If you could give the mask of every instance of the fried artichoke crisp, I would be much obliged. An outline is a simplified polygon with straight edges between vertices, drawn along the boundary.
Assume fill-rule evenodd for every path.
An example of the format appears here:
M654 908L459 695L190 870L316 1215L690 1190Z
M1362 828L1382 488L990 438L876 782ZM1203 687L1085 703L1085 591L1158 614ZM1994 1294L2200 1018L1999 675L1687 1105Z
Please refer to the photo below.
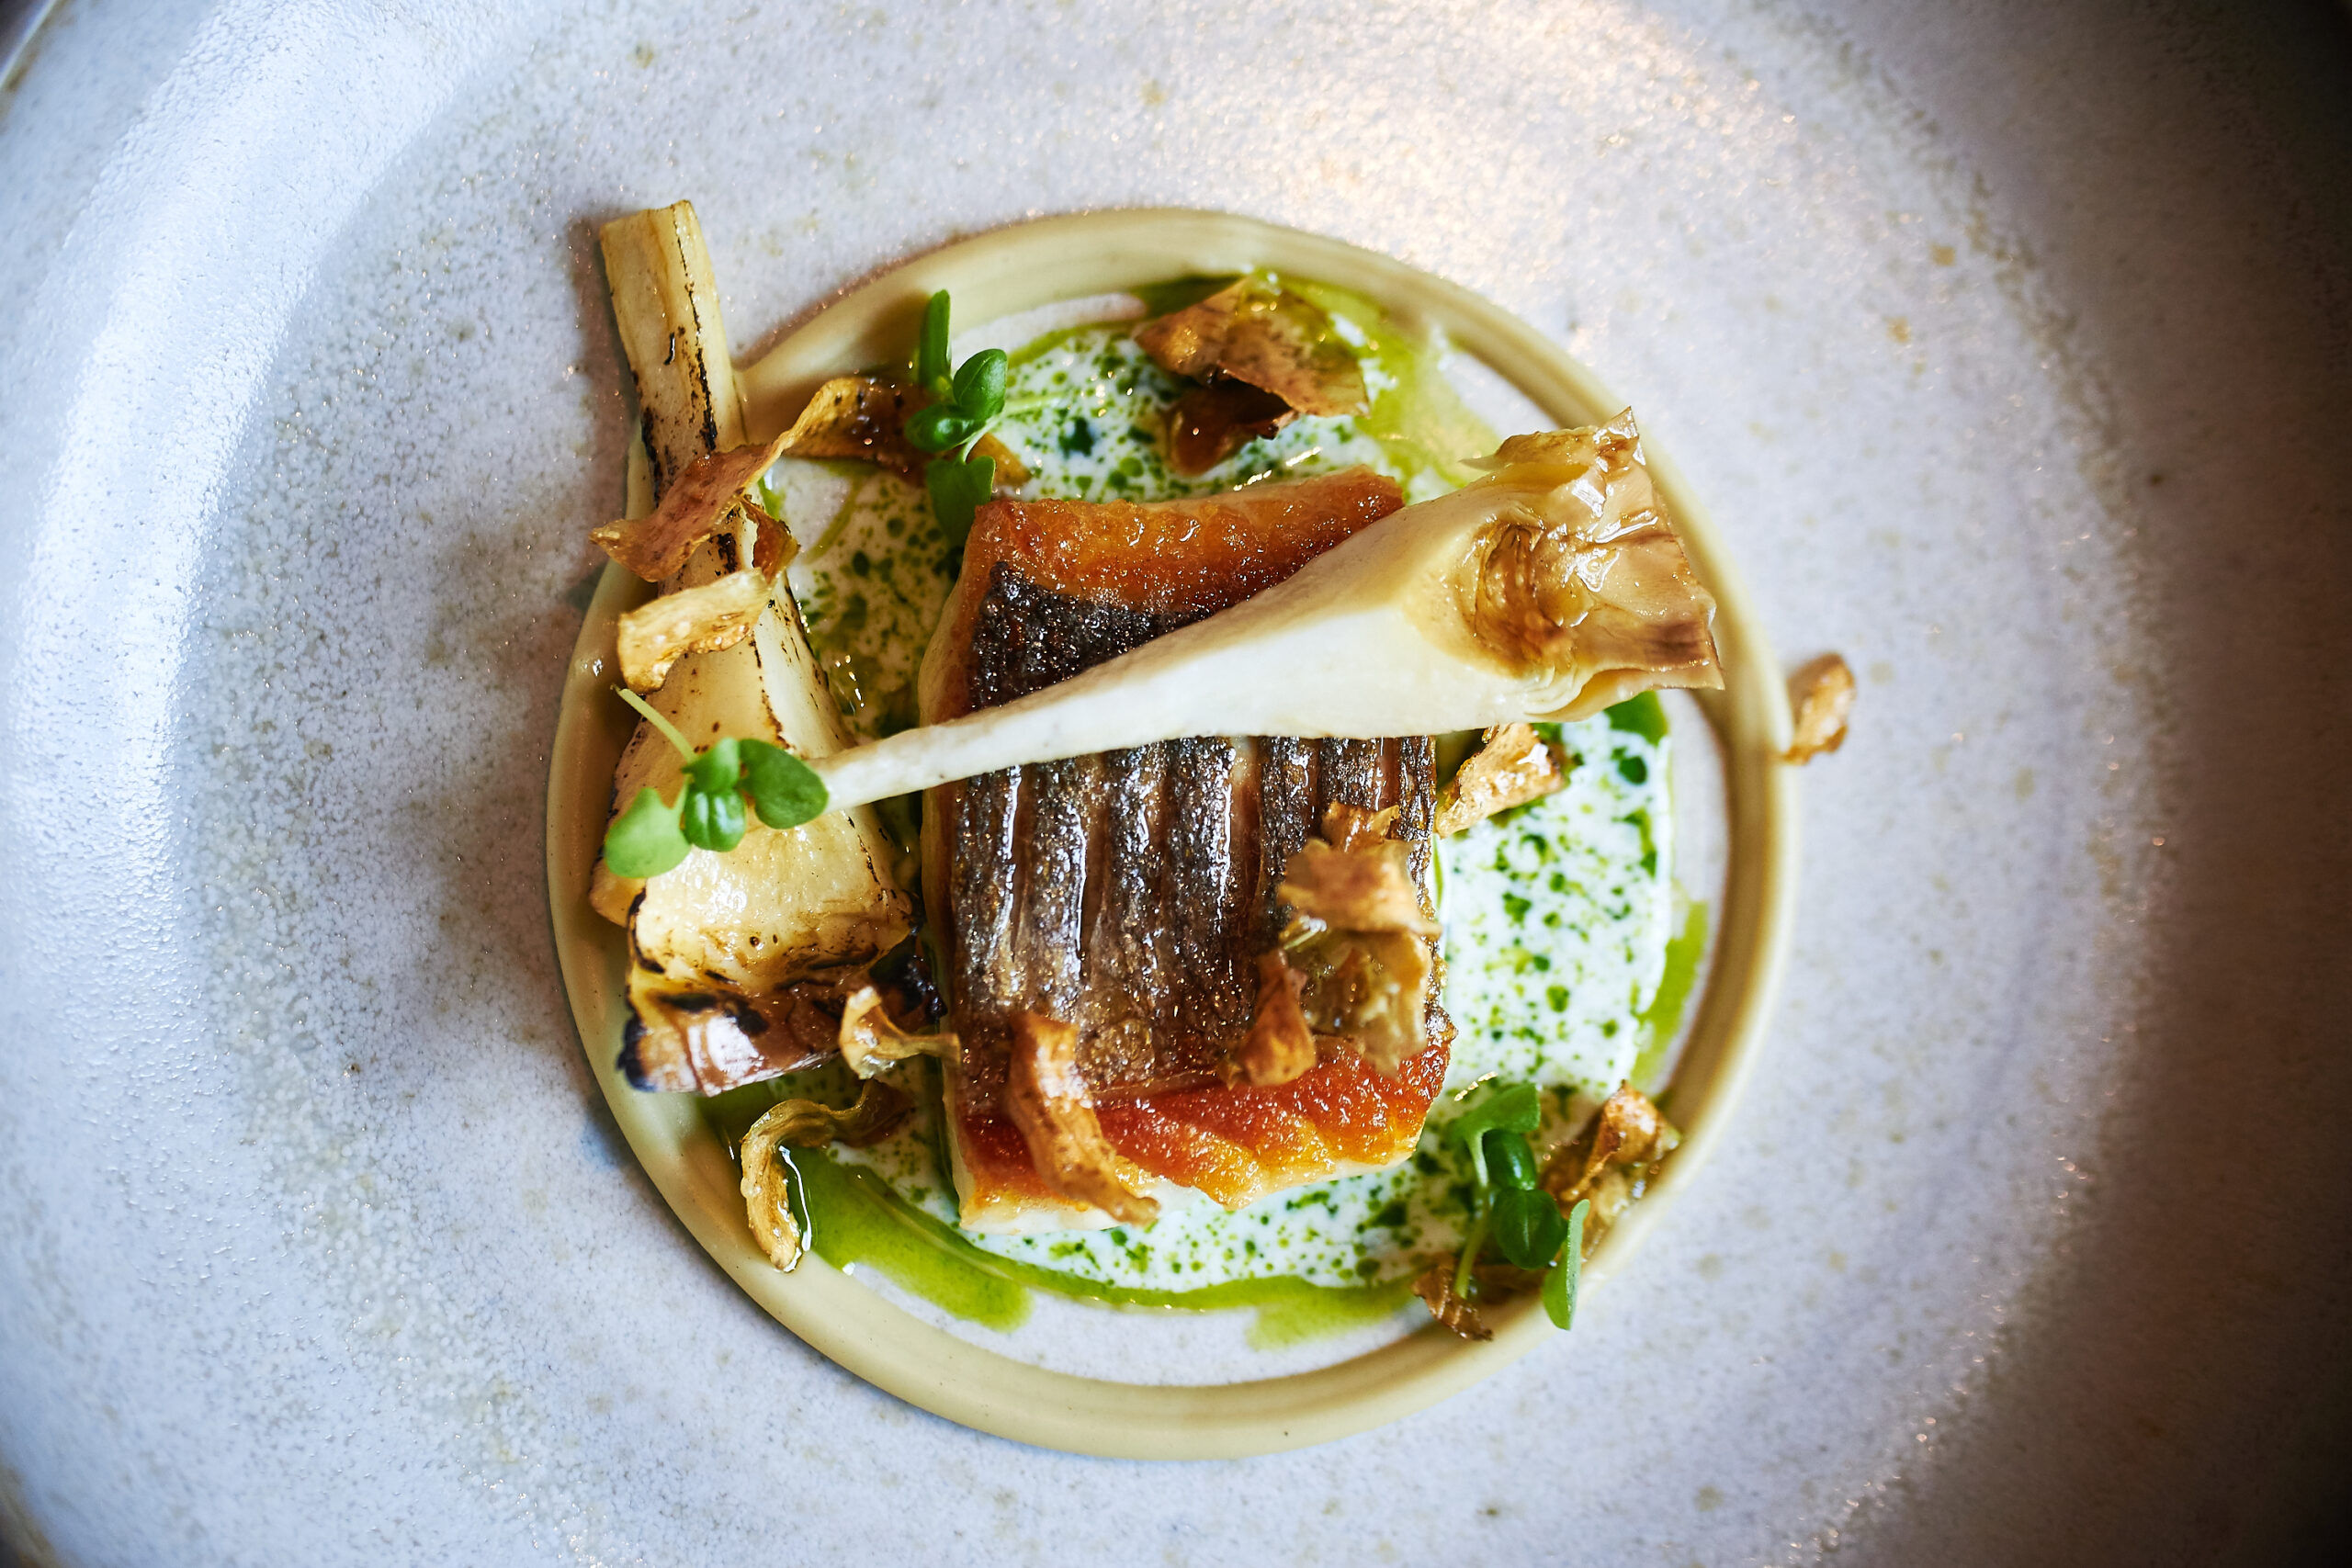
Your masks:
M741 1145L741 1190L752 1232L773 1265L788 1272L805 1254L805 1239L791 1210L788 1166L776 1153L779 1146L815 1147L836 1142L862 1147L891 1135L914 1111L913 1100L888 1083L869 1081L863 1085L858 1100L848 1110L836 1110L808 1100L784 1100L770 1108L747 1132Z
M1306 978L1290 966L1279 949L1261 953L1258 959L1259 992L1251 1029L1238 1047L1228 1069L1228 1081L1272 1088L1294 1081L1316 1066L1317 1055L1313 1035L1299 1001Z
M1295 926L1306 922L1309 935L1321 931L1360 932L1394 931L1434 938L1438 926L1423 912L1402 842L1365 833L1351 818L1327 827L1325 838L1306 840L1287 863L1277 893L1295 910ZM1348 808L1334 807L1334 818Z
M1544 739L1531 725L1521 722L1487 728L1481 749L1464 762L1437 802L1433 831L1441 837L1453 835L1502 810L1533 801L1560 788L1566 781L1567 762L1557 747Z
M1792 676L1789 683L1793 719L1792 744L1783 754L1785 761L1801 765L1818 753L1837 751L1846 739L1849 718L1856 697L1856 682L1850 669L1840 655L1829 651L1809 661Z
M1090 1089L1077 1066L1078 1028L1072 1023L1026 1011L1012 1014L1012 1043L1004 1099L1005 1106L1027 1145L1038 1174L1063 1197L1102 1210L1123 1224L1148 1226L1159 1217L1159 1203L1136 1190L1140 1174L1116 1152L1102 1132Z
M1541 1185L1556 1199L1564 1213L1583 1199L1592 1201L1583 1235L1587 1252L1645 1191L1658 1165L1680 1143L1680 1135L1645 1096L1625 1082L1610 1097L1586 1131L1556 1153L1544 1169Z
M1295 411L1278 396L1238 381L1224 381L1192 389L1181 396L1167 415L1167 446L1171 468L1182 475L1198 475L1216 466L1253 440L1272 437L1295 416Z
M1476 1341L1491 1340L1494 1334L1470 1302L1454 1292L1455 1260L1450 1256L1430 1265L1414 1280L1413 1292L1429 1308L1436 1321L1463 1339Z
M1164 370L1204 383L1171 408L1169 425L1171 462L1180 473L1201 473L1253 438L1272 435L1298 414L1343 415L1363 412L1369 399L1357 356L1335 335L1328 314L1306 300L1256 277L1245 277L1198 302L1138 327L1134 339Z
M860 1079L870 1078L888 1066L922 1055L953 1058L956 1048L956 1036L949 1031L922 1035L904 1031L893 1021L877 988L867 984L852 992L844 1003L837 1033L842 1059Z
M702 542L726 529L752 525L762 536L784 533L780 525L747 497L747 489L773 466L785 436L764 445L747 443L722 453L710 453L694 460L662 493L653 511L639 518L619 520L594 530L591 536L614 560L647 581L662 581L677 575Z
M1455 1292L1458 1259L1450 1255L1433 1263L1415 1279L1412 1289L1440 1324L1462 1338L1476 1341L1491 1340L1493 1334L1475 1303ZM1479 1302L1495 1303L1536 1288L1542 1282L1542 1273L1502 1264L1481 1264L1471 1272L1472 1292Z
M1431 944L1440 929L1422 908L1402 843L1384 836L1395 816L1334 803L1327 818L1323 838L1307 840L1287 863L1277 895L1295 913L1283 936L1282 956L1303 978L1300 1011L1314 1033L1345 1036L1377 1071L1393 1076L1407 1058L1426 1048L1428 1000L1435 972Z
M767 576L748 567L696 586L664 594L620 615L617 626L617 652L624 681L634 690L643 694L659 688L678 659L688 652L724 650L750 635L752 623L767 604L771 589Z
M1696 576L1643 457L1637 425L1629 408L1604 425L1513 436L1472 466L1493 474L1460 493L1473 495L1491 486L1549 488L1543 504L1507 506L1485 525L1453 573L1453 592L1464 621L1485 650L1520 671L1574 669L1585 671L1578 698L1560 717L1586 716L1640 691L1664 687L1719 687L1723 680L1711 626L1715 604Z
M821 385L780 442L783 456L811 459L868 460L920 483L929 456L906 440L904 422L932 400L918 389L866 377L838 377ZM975 445L975 455L994 457L998 462L997 483L1001 489L1017 488L1029 478L1025 467L1009 448L990 434Z

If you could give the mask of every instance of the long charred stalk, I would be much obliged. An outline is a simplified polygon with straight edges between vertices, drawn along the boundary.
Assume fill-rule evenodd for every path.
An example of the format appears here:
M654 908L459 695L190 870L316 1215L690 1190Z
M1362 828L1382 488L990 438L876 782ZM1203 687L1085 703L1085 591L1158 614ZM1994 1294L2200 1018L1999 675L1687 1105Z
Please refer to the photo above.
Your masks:
M639 1088L714 1092L827 1057L834 1051L840 997L869 964L907 936L911 905L888 871L896 857L870 810L839 811L787 831L754 825L732 852L693 852L678 867L643 883L619 877L599 864L594 902L630 930L629 1003L638 1026L622 1065ZM658 496L705 453L731 450L746 440L742 403L726 342L710 263L692 206L683 202L607 223L600 234L619 335L642 411L640 431ZM678 730L698 741L716 736L770 739L808 758L838 751L847 742L788 592L779 578L752 617L749 634L724 648L684 653L649 700ZM740 508L730 524L703 542L663 586L670 594L712 583L782 555L759 544L757 513ZM615 806L625 807L647 785L672 800L681 785L677 752L648 726L640 727L616 772Z

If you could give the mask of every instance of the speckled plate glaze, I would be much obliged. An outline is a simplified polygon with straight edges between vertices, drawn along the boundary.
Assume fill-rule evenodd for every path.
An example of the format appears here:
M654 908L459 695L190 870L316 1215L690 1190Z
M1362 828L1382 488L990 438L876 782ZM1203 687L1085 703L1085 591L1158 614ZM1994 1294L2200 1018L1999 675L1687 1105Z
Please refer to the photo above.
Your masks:
M2204 0L1381 0L1306 6L1242 0L880 0L853 6L725 0L65 0L0 85L0 1536L36 1563L1248 1562L1943 1563L2265 1564L2346 1561L2343 1433L2352 1429L2352 962L2346 670L2351 670L2352 49L2341 6ZM1702 1173L1558 1344L1408 1417L1303 1452L1161 1465L1032 1449L926 1415L801 1344L711 1262L631 1153L581 1051L548 930L544 806L565 667L602 564L584 535L621 491L628 438L594 224L691 195L747 365L879 267L1044 213L1164 206L1235 211L1386 254L1490 299L1626 397L1714 518L1777 650L1842 650L1862 680L1853 739L1803 775L1803 896L1772 1032Z
M1492 1341L1467 1344L1430 1325L1333 1363L1278 1377L1249 1376L1249 1357L1154 1339L1141 1330L1167 1314L1096 1311L1077 1332L1134 1342L1106 1350L1125 1365L1180 1353L1187 1359L1128 1380L1074 1376L920 1318L813 1255L788 1274L770 1266L748 1231L735 1167L689 1097L641 1094L619 1074L628 942L586 904L616 761L632 727L610 698L616 616L645 595L641 583L615 566L604 572L570 663L548 784L548 881L556 940L582 1040L614 1116L670 1205L720 1266L775 1317L842 1365L913 1404L982 1430L1072 1452L1144 1459L1227 1458L1318 1443L1404 1416L1500 1370L1557 1336L1530 1295L1498 1311ZM1599 423L1622 407L1590 374L1538 334L1468 292L1371 252L1249 219L1212 213L1142 209L1038 220L951 245L893 270L831 304L740 373L753 439L787 425L820 380L901 355L928 295L946 288L970 327L1052 303L1176 279L1264 268L1353 288L1498 375L1555 428ZM1648 1197L1598 1247L1587 1269L1588 1291L1623 1265L1715 1145L1765 1024L1794 905L1794 826L1788 769L1777 761L1790 722L1779 672L1721 539L1666 456L1645 442L1645 453L1702 577L1714 593L1726 688L1700 699L1722 759L1728 837L1722 886L1699 891L1717 910L1704 988L1678 1057L1668 1100L1687 1140Z

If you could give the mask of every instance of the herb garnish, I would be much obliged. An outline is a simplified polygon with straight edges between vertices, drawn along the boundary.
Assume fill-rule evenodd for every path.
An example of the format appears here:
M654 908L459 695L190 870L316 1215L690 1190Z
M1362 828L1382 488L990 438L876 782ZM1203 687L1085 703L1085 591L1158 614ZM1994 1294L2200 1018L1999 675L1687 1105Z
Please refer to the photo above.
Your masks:
M1002 349L985 349L951 371L949 349L949 294L944 290L934 293L927 303L915 367L916 384L933 400L906 419L903 428L907 441L924 452L944 454L925 464L925 482L933 510L950 544L960 545L970 530L975 509L993 494L996 468L994 457L972 457L972 450L1004 414L1010 358Z
M1448 1126L1448 1134L1468 1156L1476 1189L1476 1214L1455 1265L1453 1294L1466 1297L1476 1260L1490 1238L1509 1262L1525 1270L1547 1269L1541 1295L1548 1316L1559 1329L1572 1324L1589 1200L1582 1200L1564 1217L1554 1196L1539 1185L1539 1168L1528 1135L1541 1125L1541 1099L1532 1084L1497 1086Z
M721 738L697 753L673 724L634 692L618 686L615 690L664 737L684 761L684 783L675 802L665 804L652 787L645 785L609 826L604 846L605 862L618 876L649 877L669 871L684 859L690 846L724 853L738 845L747 829L746 802L766 826L781 829L797 826L823 814L829 800L824 784L804 761L781 747L755 739Z

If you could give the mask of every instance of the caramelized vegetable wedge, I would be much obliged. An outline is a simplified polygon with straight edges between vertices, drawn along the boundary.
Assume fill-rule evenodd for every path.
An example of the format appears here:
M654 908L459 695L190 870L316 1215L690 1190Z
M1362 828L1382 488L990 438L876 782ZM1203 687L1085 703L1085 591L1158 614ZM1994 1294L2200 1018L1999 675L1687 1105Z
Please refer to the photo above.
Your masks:
M617 877L600 863L592 902L629 927L632 954L625 1072L639 1089L713 1093L806 1065L832 1054L844 981L899 943L910 930L911 904L888 870L895 857L870 809L831 813L792 829L752 824L737 848L722 855L694 849L677 867L642 883ZM638 393L658 499L709 452L742 447L742 412L705 248L690 205L616 220L602 234L616 321ZM772 740L810 759L841 750L846 740L790 595L777 583L752 617L749 634L720 650L684 653L650 700L695 745L725 736ZM675 751L647 726L641 726L616 770L616 807L648 786L673 799L682 781ZM702 587L775 553L723 528L701 542L666 584L672 592Z

